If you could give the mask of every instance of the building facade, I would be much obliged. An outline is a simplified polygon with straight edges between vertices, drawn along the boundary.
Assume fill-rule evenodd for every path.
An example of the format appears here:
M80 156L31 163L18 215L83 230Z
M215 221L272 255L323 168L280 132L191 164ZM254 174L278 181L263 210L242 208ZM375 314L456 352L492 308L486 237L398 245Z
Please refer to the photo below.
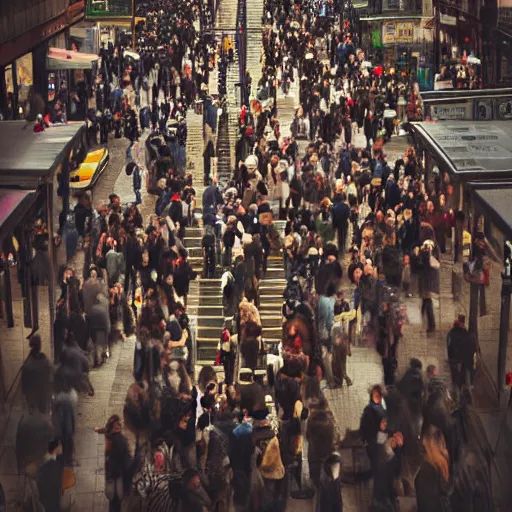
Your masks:
M46 60L49 47L67 48L69 43L69 28L84 17L84 0L19 0L0 2L0 111L4 119L15 119L22 118L27 105L29 93L31 89L40 94L47 103L53 79L46 69Z
M373 63L414 73L422 89L432 89L435 74L445 60L461 59L464 53L478 57L482 55L480 9L483 0L380 0L374 1L354 0L354 7L358 9L361 22L362 45L370 50L369 56Z

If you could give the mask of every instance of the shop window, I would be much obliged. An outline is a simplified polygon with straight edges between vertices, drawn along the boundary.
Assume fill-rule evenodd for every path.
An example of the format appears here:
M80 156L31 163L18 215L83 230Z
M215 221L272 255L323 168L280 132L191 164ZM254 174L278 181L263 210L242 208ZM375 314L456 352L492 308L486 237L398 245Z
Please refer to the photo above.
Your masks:
M33 67L32 54L30 53L20 58L16 61L16 72L18 88L18 97L19 111L20 115L24 115L28 102L30 90L33 84Z
M5 67L5 71L6 93L6 99L4 117L7 120L11 120L15 118L14 107L14 92L13 73L13 69L11 64Z

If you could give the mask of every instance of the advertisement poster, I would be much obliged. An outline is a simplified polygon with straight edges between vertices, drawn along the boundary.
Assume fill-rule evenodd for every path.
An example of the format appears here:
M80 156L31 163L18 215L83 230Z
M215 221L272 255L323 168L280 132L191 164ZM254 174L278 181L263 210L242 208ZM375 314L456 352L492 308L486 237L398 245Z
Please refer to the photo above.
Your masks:
M491 171L509 169L509 163L512 158L512 135L496 125L500 123L431 123L428 127L428 133L436 142L457 170L482 169Z
M132 17L133 13L132 10L133 4L132 0L87 0L86 19L96 19Z
M500 99L496 100L496 109L497 111L496 118L500 120L512 120L512 98L506 98L504 99Z
M389 22L382 25L382 32L383 44L404 43L412 43L414 40L414 22Z
M382 40L383 44L391 44L396 42L396 24L394 23L384 23L382 27Z
M431 107L431 116L432 120L438 121L443 120L468 120L472 119L471 105L472 104L468 102L466 103L449 104L433 105Z
M411 22L402 22L397 24L397 31L396 29L397 37L397 42L404 43L412 43L414 39L414 24Z
M493 107L492 100L488 99L479 99L474 101L474 119L483 121L484 120L493 120Z

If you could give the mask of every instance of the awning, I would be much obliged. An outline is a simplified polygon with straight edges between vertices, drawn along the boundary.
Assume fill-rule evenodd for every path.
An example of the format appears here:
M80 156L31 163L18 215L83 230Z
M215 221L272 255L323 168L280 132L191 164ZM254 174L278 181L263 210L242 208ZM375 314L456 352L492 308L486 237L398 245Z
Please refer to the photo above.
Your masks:
M56 48L49 48L46 66L47 70L81 69L92 69L93 62L99 61L99 56L94 54L84 53Z
M375 21L406 21L410 20L412 21L417 20L428 19L420 15L403 15L399 16L387 15L389 16L383 15L385 16L370 16L360 17L360 21L374 22Z
M34 190L30 191L11 189L4 189L0 188L0 240L11 235L14 229L27 212L35 199L36 195Z
M445 166L452 174L460 176L464 181L512 178L512 123L508 121L442 121L438 122L431 122L415 123L413 127L414 131L427 146L437 160ZM462 104L460 108L465 108Z
M0 123L0 139L2 143L2 150L0 154L0 187L35 189L45 177L50 176L64 159L69 157L70 150L84 144L85 138L85 123L70 123L66 125L57 125L47 128L43 133L35 133L33 129L34 123L23 121L5 121Z
M480 206L488 218L502 229L505 235L508 239L512 239L512 203L510 199L512 192L512 182L507 182L481 183L475 182L468 185L476 197Z

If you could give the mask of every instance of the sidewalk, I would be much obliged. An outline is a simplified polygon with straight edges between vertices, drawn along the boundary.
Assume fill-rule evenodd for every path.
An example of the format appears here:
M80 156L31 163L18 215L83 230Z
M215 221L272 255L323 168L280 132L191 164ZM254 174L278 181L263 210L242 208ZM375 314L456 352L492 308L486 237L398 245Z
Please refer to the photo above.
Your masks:
M95 391L94 397L80 396L77 411L77 420L75 442L75 457L79 465L75 468L76 478L76 485L64 494L63 505L74 512L107 512L108 502L104 494L104 436L96 434L93 429L97 426L104 426L111 414L122 414L127 388L132 382L132 371L135 337L130 337L124 343L114 346L110 358L101 368L91 370L90 379ZM0 479L5 491L8 511L20 510L16 505L19 501L23 491L24 479L18 475L15 453L16 431L22 412L19 390L11 412L7 411L0 419L0 425L5 426L0 432L5 432L0 442ZM108 167L93 191L93 204L108 203L108 196L112 193L119 194L123 203L133 201L132 178L124 174L125 152L129 142L124 139L110 139L109 144L110 159ZM154 211L154 198L146 193L143 187L143 203L142 210L145 218ZM83 254L80 250L70 262L80 277L83 267ZM144 143L143 136L140 143Z

